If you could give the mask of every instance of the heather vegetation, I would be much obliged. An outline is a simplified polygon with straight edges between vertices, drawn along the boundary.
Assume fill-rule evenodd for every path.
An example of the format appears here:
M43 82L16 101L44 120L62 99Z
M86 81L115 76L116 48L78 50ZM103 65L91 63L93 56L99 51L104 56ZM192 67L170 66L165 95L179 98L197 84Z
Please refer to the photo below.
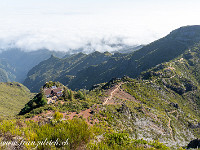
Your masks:
M19 145L10 145L11 150L15 148L18 149L35 149L33 148L42 149L85 149L91 150L98 149L154 149L152 148L159 149L170 149L157 141L148 142L144 140L134 140L130 138L129 134L125 133L116 133L110 128L96 126L89 126L84 120L77 118L70 120L64 121L60 121L58 115L60 114L55 114L56 122L47 124L40 125L32 121L14 120L7 120L1 121L0 131L2 135L1 136L1 142L6 141L12 140L19 143L23 140L25 144ZM1 145L1 148L6 148L6 145ZM98 141L97 137L101 138L101 142ZM40 141L44 141L43 145ZM150 148L144 148L148 146Z

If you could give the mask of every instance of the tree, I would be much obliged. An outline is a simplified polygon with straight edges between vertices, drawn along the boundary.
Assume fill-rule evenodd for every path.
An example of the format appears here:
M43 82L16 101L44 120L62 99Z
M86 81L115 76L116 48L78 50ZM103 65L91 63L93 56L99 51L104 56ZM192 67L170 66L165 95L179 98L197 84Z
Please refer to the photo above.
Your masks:
M44 89L42 88L40 88L40 93L37 95L38 99L38 105L41 106L45 106L43 105L47 104L47 100L45 94L44 93Z
M66 101L69 97L69 93L66 87L64 87L63 94L64 101L65 99Z
M72 90L70 90L70 95L69 96L71 101L75 100L74 99L74 94Z
M85 95L79 90L77 93L77 98L82 99L80 100L85 100Z

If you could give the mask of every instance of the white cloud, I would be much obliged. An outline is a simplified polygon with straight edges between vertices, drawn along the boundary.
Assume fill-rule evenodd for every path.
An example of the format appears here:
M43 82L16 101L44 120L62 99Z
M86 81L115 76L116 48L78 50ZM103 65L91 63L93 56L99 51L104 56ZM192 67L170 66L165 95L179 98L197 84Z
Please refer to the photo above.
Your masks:
M126 0L121 1L119 0L112 1L114 0L107 1L103 0L100 2L89 0L82 1L78 0L73 2L61 0L56 1L48 0L29 0L28 2L24 0L18 0L17 2L13 0L7 0L6 2L2 0L3 1L0 7L0 48L6 48L12 46L28 50L34 50L42 48L47 48L51 50L58 50L71 51L71 49L75 49L84 48L85 51L90 51L94 50L105 51L114 49L109 45L116 44L126 44L131 46L137 44L146 44L159 38L164 36L172 30L181 26L191 24L200 24L197 19L200 11L196 9L198 5L187 2L185 4L177 5L182 1L176 0L163 3L152 0L141 0L141 2ZM189 11L185 11L187 7Z

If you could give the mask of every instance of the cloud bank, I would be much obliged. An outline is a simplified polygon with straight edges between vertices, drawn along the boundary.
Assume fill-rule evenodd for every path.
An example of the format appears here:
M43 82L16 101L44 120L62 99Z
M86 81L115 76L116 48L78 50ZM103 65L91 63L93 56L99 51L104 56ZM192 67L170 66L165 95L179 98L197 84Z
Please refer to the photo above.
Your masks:
M0 28L0 47L3 49L13 47L21 48L25 50L35 50L45 48L52 50L68 51L74 49L84 48L85 51L94 49L100 51L109 51L113 50L113 45L125 44L130 46L140 44L144 44L154 40L158 37L152 32L147 30L135 28L130 25L135 23L133 19L129 26L126 20L116 19L112 17L104 19L104 16L90 15L59 15L55 15L47 14L45 15L41 15L35 16L29 15L25 16L20 15L18 19L10 20L9 24L5 19L0 21L5 23ZM35 20L33 19L38 18Z
M0 48L5 49L14 47L29 51L45 48L51 50L55 50L73 52L74 50L81 49L85 52L90 52L95 50L100 51L110 51L117 50L122 45L126 45L130 46L150 43L151 42L169 33L170 31L183 25L188 25L186 18L190 21L190 24L197 23L189 16L195 11L200 12L191 7L192 11L184 15L185 8L178 8L170 4L162 4L152 0L139 2L126 0L123 1L115 0L97 2L89 0L72 2L68 1L59 0L55 2L51 0L47 1L31 0L30 1L20 0L16 2L12 0L8 0L4 1L0 7Z

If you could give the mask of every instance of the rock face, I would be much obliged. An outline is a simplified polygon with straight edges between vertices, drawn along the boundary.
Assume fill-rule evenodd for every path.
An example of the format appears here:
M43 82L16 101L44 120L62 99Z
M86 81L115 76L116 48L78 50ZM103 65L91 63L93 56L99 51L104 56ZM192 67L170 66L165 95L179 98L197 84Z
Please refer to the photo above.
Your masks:
M128 107L127 107L125 103L123 103L121 108L118 109L118 112L122 113L127 116L128 116L128 119L132 118L131 117L131 113Z
M170 105L178 109L179 107L177 103L176 104L172 102L171 101Z
M188 144L187 149L194 148L199 148L200 146L200 140L198 139L194 139L196 140L193 140Z

